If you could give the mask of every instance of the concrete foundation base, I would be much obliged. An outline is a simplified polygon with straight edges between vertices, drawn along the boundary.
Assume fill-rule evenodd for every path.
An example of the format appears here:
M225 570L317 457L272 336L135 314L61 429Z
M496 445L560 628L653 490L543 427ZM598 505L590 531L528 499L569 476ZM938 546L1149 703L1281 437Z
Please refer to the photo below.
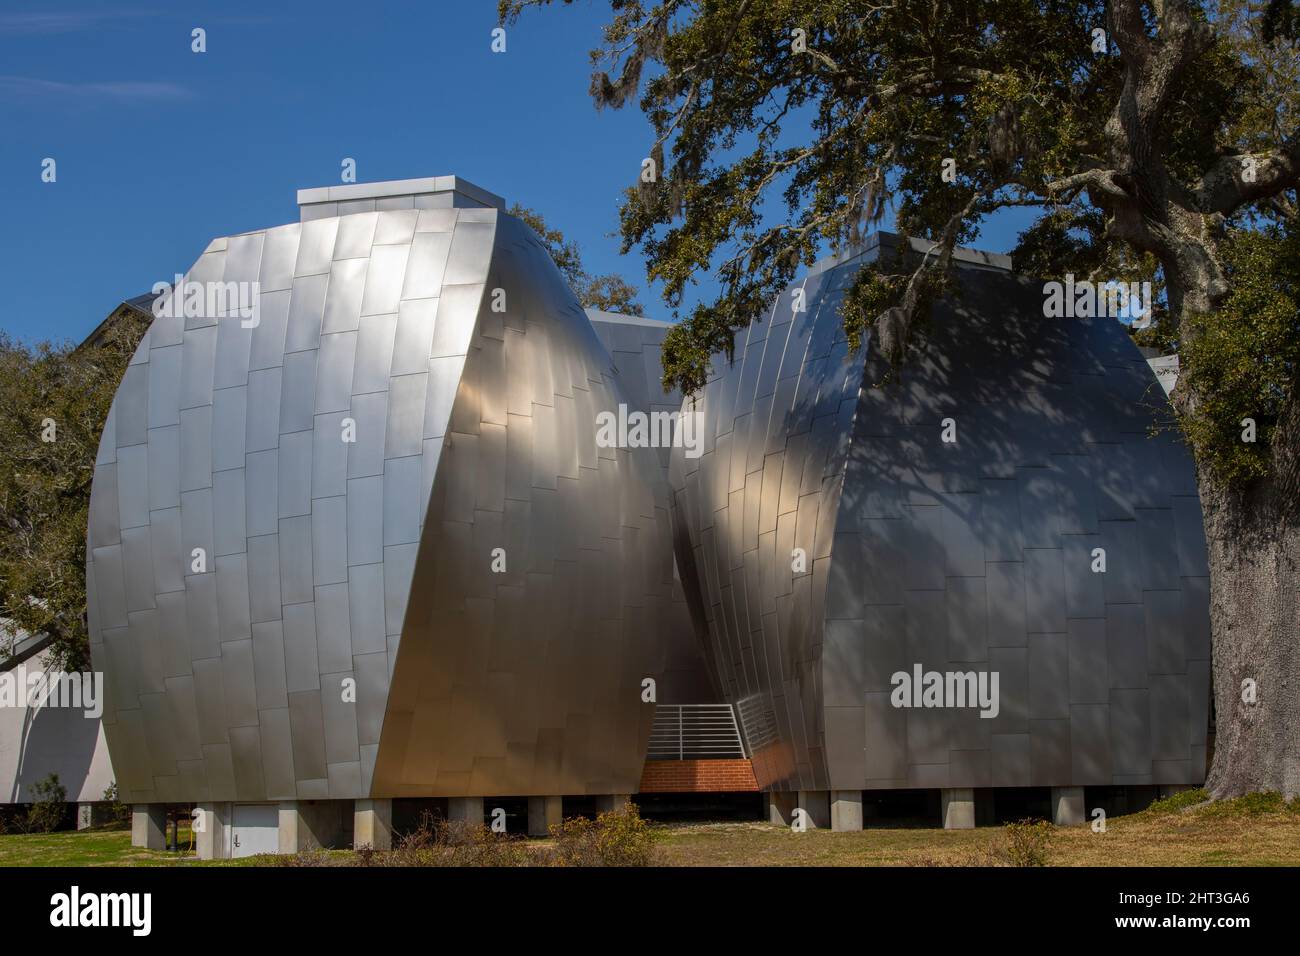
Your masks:
M230 856L226 831L231 819L231 804L224 803L200 804L191 816L191 825L193 829L196 852L199 859L224 859Z
M528 836L541 837L550 836L550 827L561 825L563 821L562 806L562 798L558 796L536 796L528 798Z
M795 810L797 806L797 794L790 792L769 792L764 795L768 821L772 823L788 827L793 822Z
M160 804L137 804L132 807L132 846L154 850L165 850L166 808ZM81 828L79 815L78 829Z
M465 823L480 825L484 824L484 802L482 797L451 797L448 802L448 820L455 823Z
M598 813L616 812L624 807L631 802L631 795L627 794L615 794L611 795L601 795L597 797L597 807Z
M1072 826L1081 824L1086 821L1086 811L1084 791L1083 787L1053 787L1051 792L1052 822L1058 826Z
M862 791L838 791L831 791L831 830L838 832L848 832L861 830L863 826L863 806Z
M975 809L974 790L970 788L941 789L941 809L944 829L969 829L975 827Z
M830 791L802 791L798 792L798 808L804 811L804 824L809 829L822 829L829 828L831 824L830 811Z
M353 802L353 846L355 850L367 845L378 851L385 851L392 848L392 801L388 799L359 799Z

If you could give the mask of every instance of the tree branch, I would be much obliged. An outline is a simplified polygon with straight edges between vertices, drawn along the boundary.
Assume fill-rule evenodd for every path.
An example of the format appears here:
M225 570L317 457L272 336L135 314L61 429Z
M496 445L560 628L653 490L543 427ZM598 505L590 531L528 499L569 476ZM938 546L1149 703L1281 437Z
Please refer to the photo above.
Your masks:
M1273 197L1300 183L1300 129L1296 129L1280 147L1262 152L1223 156L1191 189L1197 206L1203 213L1229 215L1242 206L1252 202Z

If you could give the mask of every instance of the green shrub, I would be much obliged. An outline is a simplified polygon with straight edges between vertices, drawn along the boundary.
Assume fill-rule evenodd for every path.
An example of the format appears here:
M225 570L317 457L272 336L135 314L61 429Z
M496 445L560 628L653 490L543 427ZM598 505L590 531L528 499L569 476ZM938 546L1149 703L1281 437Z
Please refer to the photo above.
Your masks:
M1008 865L1018 867L1039 867L1047 865L1047 852L1054 828L1051 823L1044 820L1026 819L1005 825L1004 832L1005 843L1001 851Z
M1187 808L1204 802L1209 799L1208 794L1202 787L1182 792L1155 801L1147 808L1148 812L1159 813L1179 812Z
M67 790L60 782L57 774L51 773L32 787L34 800L28 809L27 820L27 828L29 832L51 832L60 826L66 814L67 806Z
M551 829L556 842L550 863L560 866L648 866L652 861L656 835L647 821L641 818L635 804L628 804L619 810L599 814L595 821L579 818L571 819Z
M131 815L131 807L121 802L118 786L114 780L103 792L102 799L108 805L107 809L110 819L110 826L121 827L129 823Z

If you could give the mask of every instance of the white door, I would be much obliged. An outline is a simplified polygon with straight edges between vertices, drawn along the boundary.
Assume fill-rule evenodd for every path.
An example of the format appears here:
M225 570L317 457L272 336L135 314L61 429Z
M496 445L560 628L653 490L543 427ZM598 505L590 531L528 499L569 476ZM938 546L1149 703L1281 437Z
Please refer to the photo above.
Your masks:
M231 844L231 856L235 858L267 853L278 853L278 804L236 804L233 809Z

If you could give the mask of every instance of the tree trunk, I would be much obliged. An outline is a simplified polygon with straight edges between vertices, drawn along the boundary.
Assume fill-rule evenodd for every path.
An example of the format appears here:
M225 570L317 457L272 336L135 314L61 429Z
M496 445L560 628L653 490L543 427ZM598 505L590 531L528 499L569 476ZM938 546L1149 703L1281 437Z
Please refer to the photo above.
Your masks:
M1216 730L1213 763L1205 785L1213 799L1224 799L1261 791L1280 791L1288 800L1300 795L1300 608L1297 601L1300 578L1300 409L1294 396L1272 436L1272 473L1242 489L1225 488L1202 466L1198 467L1198 487L1203 511L1210 577L1210 613ZM1195 233L1196 219L1176 209L1167 218L1174 226L1166 232L1164 263L1169 285L1171 310L1179 316L1182 339L1187 342L1194 333L1193 318L1216 311L1229 291L1212 232ZM1181 415L1194 413L1202 397L1183 387L1172 396Z
M1271 436L1271 473L1241 491L1220 486L1204 464L1197 467L1208 552L1214 693L1217 721L1214 760L1206 785L1215 800L1268 789L1292 798L1300 794L1300 575L1300 402L1295 381L1281 421ZM1271 161L1268 183L1239 180L1235 154L1220 157L1205 188L1176 184L1166 164L1170 147L1161 125L1171 98L1181 95L1180 77L1214 42L1214 26L1190 3L1143 4L1135 0L1111 0L1107 19L1123 53L1124 87L1104 130L1113 170L1088 191L1091 201L1108 214L1107 235L1159 258L1167 283L1168 304L1184 348L1195 338L1198 318L1211 318L1230 292L1218 246L1228 217L1244 205L1295 185L1289 152ZM1184 376L1171 397L1180 415L1197 414L1202 400ZM1154 13L1156 30L1152 33L1148 12Z
M1300 607L1296 601L1300 578L1300 525L1274 478L1265 479L1245 494L1221 490L1202 475L1200 485L1209 559L1214 694L1217 722L1213 764L1205 786L1213 799L1224 799L1259 791L1278 791L1288 800L1300 795ZM1249 701L1248 682L1254 682L1254 703Z

